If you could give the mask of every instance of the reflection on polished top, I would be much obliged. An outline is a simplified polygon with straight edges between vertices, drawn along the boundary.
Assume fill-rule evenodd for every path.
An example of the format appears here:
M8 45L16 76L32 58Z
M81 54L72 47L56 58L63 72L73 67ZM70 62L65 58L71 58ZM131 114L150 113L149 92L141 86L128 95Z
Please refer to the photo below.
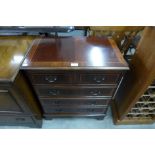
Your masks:
M47 37L49 38L44 38L36 39L33 44L32 49L31 47L30 51L22 65L23 70L24 69L53 69L58 68L56 69L73 68L80 69L84 68L91 69L94 67L98 69L128 69L128 65L127 64L123 58L117 46L113 40L101 37L67 37L55 38L51 38Z
M28 51L28 49L32 43L32 42L34 39L34 37L30 36L29 37L25 36L0 36L0 81L13 81L16 76L17 72L18 73L20 66L23 61L27 51Z

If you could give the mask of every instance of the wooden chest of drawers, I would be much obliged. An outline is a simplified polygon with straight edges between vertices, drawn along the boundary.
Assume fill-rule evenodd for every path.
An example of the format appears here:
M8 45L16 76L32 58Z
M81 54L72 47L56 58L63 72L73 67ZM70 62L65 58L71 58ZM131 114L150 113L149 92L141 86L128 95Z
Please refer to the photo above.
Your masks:
M113 97L122 78L124 73L128 68L128 66L121 55L114 41L109 39L104 38L88 37L76 37L78 38L70 37L64 38L46 38L36 39L25 60L22 65L22 69L25 74L28 78L33 88L37 95L44 113L44 117L48 119L55 117L72 117L77 116L81 117L86 116L90 116L95 117L99 119L103 118L106 114L107 109Z
M27 51L33 40L33 37L16 36L12 36L8 37L6 36L4 37L0 37L0 125L8 125L6 126L14 125L36 127L41 127L42 123L41 107L40 109L38 106L37 101L29 85L27 80L19 70L21 64Z

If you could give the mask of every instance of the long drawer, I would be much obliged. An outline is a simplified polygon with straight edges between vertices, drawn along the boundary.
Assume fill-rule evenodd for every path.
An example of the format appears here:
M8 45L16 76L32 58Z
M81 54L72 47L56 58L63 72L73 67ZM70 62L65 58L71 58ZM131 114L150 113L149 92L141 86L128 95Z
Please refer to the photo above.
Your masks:
M106 115L106 113L50 113L52 114L48 113L44 113L44 115L43 115L45 119L49 120L55 118L63 118L68 117L66 118L71 117L72 118L77 117L75 118L79 117L81 118L82 117L90 117L95 118L101 120L103 120Z
M56 108L44 107L44 112L48 114L67 114L71 113L75 115L76 114L80 114L84 113L91 114L99 113L102 114L106 114L107 108L108 107L102 108L68 108L70 107L64 108Z
M69 88L65 87L55 87L45 86L39 87L41 86L35 86L36 91L39 96L42 97L64 97L68 98L73 97L95 97L93 96L100 97L110 97L113 95L113 91L116 89L113 87L107 87L101 88L95 87L91 88L93 87L67 87Z
M101 72L101 71L96 72L92 71L80 71L76 72L72 71L30 71L29 70L28 75L30 79L34 85L37 84L96 84L98 85L117 84L119 80L120 74L120 72L118 71L107 71Z
M107 107L111 100L112 99L107 98L103 99L93 99L95 98L89 99L80 99L82 98L78 99L79 98L73 99L55 99L45 98L41 98L40 100L43 107L54 108L72 107L77 108L88 108L92 107L90 108L99 107Z

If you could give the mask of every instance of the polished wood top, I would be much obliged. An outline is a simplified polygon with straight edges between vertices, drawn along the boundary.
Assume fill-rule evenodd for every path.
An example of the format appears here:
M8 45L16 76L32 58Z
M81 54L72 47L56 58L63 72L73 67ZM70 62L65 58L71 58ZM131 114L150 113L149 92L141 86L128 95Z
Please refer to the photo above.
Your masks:
M97 31L139 31L144 29L144 26L90 26L90 30Z
M20 66L23 61L27 51L31 44L34 39L34 37L28 36L30 37L24 36L0 36L0 81L13 81L15 78L17 73L18 73Z
M92 68L101 69L128 69L128 66L115 43L112 39L103 38L99 37L61 37L57 38L43 38L37 39L35 40L31 49L27 56L22 65L22 69L87 69L94 69Z

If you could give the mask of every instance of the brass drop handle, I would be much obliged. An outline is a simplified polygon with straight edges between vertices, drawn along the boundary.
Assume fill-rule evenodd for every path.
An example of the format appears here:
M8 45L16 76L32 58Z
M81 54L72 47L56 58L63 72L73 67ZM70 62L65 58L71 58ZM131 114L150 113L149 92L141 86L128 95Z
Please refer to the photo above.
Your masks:
M93 79L96 83L100 83L104 81L106 79L103 77L94 77Z
M57 90L51 90L50 89L49 94L54 96L59 94L59 91Z
M49 77L44 77L46 78L44 79L50 83L52 83L56 81L57 79L57 77L55 76L47 76Z
M101 94L102 93L98 90L92 90L94 91L90 91L91 95L92 95L96 96Z

